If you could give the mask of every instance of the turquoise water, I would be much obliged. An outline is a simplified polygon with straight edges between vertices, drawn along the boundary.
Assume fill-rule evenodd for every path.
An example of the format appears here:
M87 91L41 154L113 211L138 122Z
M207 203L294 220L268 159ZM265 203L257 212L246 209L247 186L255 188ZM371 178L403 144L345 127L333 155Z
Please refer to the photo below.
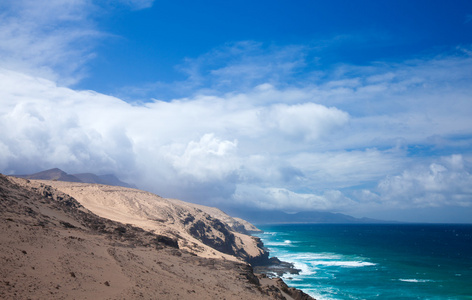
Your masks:
M258 235L270 251L271 255L292 263L303 272L298 275L284 275L284 279L289 285L303 290L319 300L328 299L472 299L472 225L427 225L421 224L381 225L363 224L359 225L347 224L291 224L287 225L258 226L265 232Z

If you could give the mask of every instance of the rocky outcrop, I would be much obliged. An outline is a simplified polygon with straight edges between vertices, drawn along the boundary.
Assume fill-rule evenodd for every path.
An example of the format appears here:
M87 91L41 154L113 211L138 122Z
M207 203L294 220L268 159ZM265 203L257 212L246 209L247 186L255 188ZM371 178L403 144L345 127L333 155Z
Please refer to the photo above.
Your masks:
M187 229L191 235L201 241L205 244L221 252L241 258L245 261L253 265L265 264L268 260L269 253L263 248L263 245L259 238L255 237L251 237L251 240L254 241L256 249L259 251L258 255L250 255L244 246L237 242L238 238L228 225L213 217L207 215L206 222L200 220L192 222L188 225Z
M271 277L279 277L285 274L299 274L300 269L296 269L292 263L281 261L276 257L272 257L263 263L257 264L254 268L256 273L264 274Z
M229 227L232 231L244 234L248 234L252 233L261 232L257 227L245 220L238 218L230 216L218 208L212 207L196 204L190 203L186 203L186 205L193 207L202 211L206 213L212 217L218 219ZM173 201L178 201L177 199Z
M295 300L313 300L313 298L307 294L300 290L294 288L288 287L284 281L280 278L276 278L276 286L285 293L292 297Z

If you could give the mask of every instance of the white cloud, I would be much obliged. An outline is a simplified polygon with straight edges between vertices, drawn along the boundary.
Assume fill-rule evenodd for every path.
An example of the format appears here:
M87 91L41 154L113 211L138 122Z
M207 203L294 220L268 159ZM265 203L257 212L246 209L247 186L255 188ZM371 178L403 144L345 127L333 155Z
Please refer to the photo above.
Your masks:
M3 10L0 26L0 66L32 74L57 81L66 84L74 83L83 76L83 64L93 56L92 49L93 42L101 35L94 27L93 23L90 19L90 14L93 9L91 2L87 0L81 0L65 1L61 0L47 1L20 0L4 2L1 6Z
M174 97L188 97L200 94L213 95L222 95L226 93L250 93L254 87L274 84L283 85L287 87L297 82L293 76L306 66L305 57L308 50L306 46L294 45L282 47L273 46L265 46L264 44L252 41L238 41L240 42L229 43L194 58L187 58L177 68L185 77L183 81L169 83L164 81L149 83L138 86L127 86L121 89L123 93L129 96L143 98L160 96L156 98L170 99Z
M470 162L465 162L462 155L451 155L453 156L443 158L426 166L420 165L414 168L405 170L401 175L391 176L380 182L378 188L382 200L388 204L392 201L396 206L403 207L436 207L448 205L461 206L472 206L472 175L469 168L464 167L466 163L470 165Z
M237 156L237 141L223 141L214 136L214 134L204 134L198 142L190 141L183 152L178 145L172 145L166 149L166 156L179 175L184 176L191 176L194 180L202 182L224 179L239 168L239 164Z
M311 103L287 105L278 103L297 94L270 88L273 104L267 105L266 94L268 89L256 88L248 94L229 94L224 97L204 96L167 102L157 101L143 105L133 105L112 97L89 91L79 91L57 86L51 81L6 70L0 68L0 97L4 99L0 111L0 123L3 134L0 138L3 157L11 157L8 161L2 162L4 172L26 173L52 167L58 167L73 171L114 172L123 177L133 176L147 188L168 195L177 192L187 198L191 197L196 185L224 186L224 193L231 197L236 183L245 184L251 179L269 184L268 180L276 178L277 183L284 184L304 175L279 154L296 147L303 146L305 142L314 143L341 128L347 119L347 114L337 109ZM269 158L261 161L260 168L273 170L273 175L268 175L252 166L257 156ZM216 187L214 197L219 197L220 190Z
M395 174L405 168L408 162L403 151L397 150L382 151L370 148L363 150L316 152L301 152L293 154L288 160L292 166L303 171L305 175L305 181L309 179L305 184L316 190L331 188L346 188L377 181L385 177L385 174Z
M402 66L388 68L388 72L370 71L372 75L350 80L336 80L318 85L281 88L271 83L263 83L245 91L227 93L217 96L200 93L192 97L134 105L116 98L90 91L78 91L57 86L54 81L0 69L0 129L5 133L0 136L1 170L7 173L25 173L55 167L75 172L89 171L98 173L113 172L159 194L209 203L234 200L238 203L255 203L259 206L293 210L318 209L357 212L374 207L405 208L447 205L470 205L470 174L466 160L459 155L432 162L426 157L417 162L408 157L409 145L443 146L452 144L454 134L470 135L470 98L467 75L451 83L457 87L451 90L442 86L423 88L424 83L447 81L443 74L449 65L454 71L459 63L445 58L445 62L420 62L417 69L407 66L411 79L407 76ZM424 77L425 70L432 72L432 65L440 66L433 79ZM471 145L466 141L457 146L465 149ZM395 107L392 115L384 113L390 107ZM463 64L468 66L470 58L464 57ZM363 101L363 110L357 107L358 101ZM453 101L443 103L445 98Z
M265 188L248 184L243 185L238 185L233 195L233 199L239 204L247 207L274 210L281 210L289 212L296 212L308 210L326 210L334 211L345 210L354 204L352 200L344 196L340 191L334 190L329 190L319 195L315 194L297 193L284 188L277 188L273 187Z
M31 15L45 24L73 24L69 27L38 33L38 40L31 36L35 28L17 29L13 23L29 13L10 18L0 35L6 37L0 49L5 54L0 73L0 171L7 173L25 173L55 167L74 172L112 172L145 188L163 195L209 203L218 200L292 211L312 209L361 212L373 208L410 208L447 205L470 206L472 197L469 161L461 154L440 159L426 155L418 162L408 155L415 146L451 151L451 144L458 153L470 151L472 99L471 57L466 55L446 57L367 67L343 66L329 74L294 83L296 69L304 67L303 55L307 49L294 47L265 50L259 45L247 42L216 50L188 63L189 81L178 83L188 95L168 102L155 100L142 104L129 104L117 98L90 91L79 91L57 86L57 75L66 73L74 78L82 63L67 71L61 67L67 61L87 57L88 50L71 51L73 42L88 34L86 30L65 38L69 28L73 34L76 22L89 24L84 1L71 2L70 8L59 2L51 2L61 18L41 21L40 16ZM15 44L28 46L15 58ZM42 33L51 39L44 45L39 41ZM35 54L40 47L51 55ZM229 57L236 57L232 64L225 63ZM146 0L137 6L150 4ZM9 71L5 66L21 71ZM19 31L17 40L12 34Z
M86 64L95 57L94 48L100 40L112 36L100 30L93 18L104 10L113 10L117 3L97 2L90 0L50 0L46 1L26 0L16 0L14 1L3 1L0 5L0 67L14 70L52 80L60 84L69 86L78 82L87 75ZM151 7L155 0L120 0L121 3L135 10Z
M277 104L272 106L265 112L261 114L267 113L265 117L267 123L288 136L297 139L301 139L306 141L315 140L341 127L346 124L349 118L347 113L334 108L330 108L314 103L304 103L295 105Z

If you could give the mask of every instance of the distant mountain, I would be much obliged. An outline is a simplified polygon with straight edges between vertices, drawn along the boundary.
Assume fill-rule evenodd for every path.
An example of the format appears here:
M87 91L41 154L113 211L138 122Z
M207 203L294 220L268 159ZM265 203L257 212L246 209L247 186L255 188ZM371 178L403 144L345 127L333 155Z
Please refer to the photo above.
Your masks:
M82 182L80 179L61 170L57 168L52 168L54 169L51 169L32 174L26 175L15 175L15 177L18 177L27 179L48 180L66 181L69 182Z
M266 224L289 223L389 223L391 222L367 218L357 218L345 214L319 211L309 211L290 214L282 211L252 210L238 210L236 211L227 211L228 213L242 218L254 224Z
M100 184L133 188L136 188L136 186L129 184L118 179L115 175L111 174L103 175L96 175L92 173L69 174L57 168L52 168L54 169L47 170L32 174L26 175L16 175L14 176L27 179L48 180L53 180L69 182L76 182L89 183Z
M89 183L103 184L106 185L119 186L133 188L137 188L135 185L129 184L118 179L115 175L111 174L103 175L96 175L92 173L82 173L78 174L73 174L74 177L76 177L82 181L80 182Z

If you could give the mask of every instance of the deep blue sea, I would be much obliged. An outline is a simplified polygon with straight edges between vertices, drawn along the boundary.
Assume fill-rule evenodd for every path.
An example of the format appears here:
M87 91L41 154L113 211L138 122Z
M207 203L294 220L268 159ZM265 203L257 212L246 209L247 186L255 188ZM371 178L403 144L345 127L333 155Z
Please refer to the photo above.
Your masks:
M294 263L295 267L302 270L299 275L284 275L284 279L288 285L301 289L319 300L330 299L472 299L472 225L378 224L292 224L288 225L271 225L257 226L265 232L258 235L270 251L270 257L275 256L282 260Z

